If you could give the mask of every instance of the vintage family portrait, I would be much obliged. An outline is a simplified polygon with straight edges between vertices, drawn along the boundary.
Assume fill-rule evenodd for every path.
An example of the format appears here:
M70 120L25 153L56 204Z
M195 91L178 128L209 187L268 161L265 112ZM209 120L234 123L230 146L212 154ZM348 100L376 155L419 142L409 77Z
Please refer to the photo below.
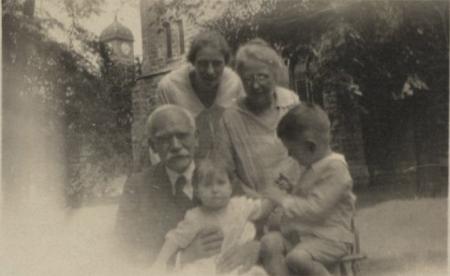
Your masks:
M449 1L443 0L38 0L2 0L2 63L0 231L0 275L77 275L256 276L397 276L448 275L449 31Z

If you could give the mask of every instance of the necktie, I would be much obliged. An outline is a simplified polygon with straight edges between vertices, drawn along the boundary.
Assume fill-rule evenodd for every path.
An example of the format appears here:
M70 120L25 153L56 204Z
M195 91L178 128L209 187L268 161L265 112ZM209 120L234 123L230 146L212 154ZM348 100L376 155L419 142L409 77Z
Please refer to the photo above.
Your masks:
M186 178L182 175L180 175L176 181L175 186L175 192L177 197L179 197L184 195L183 189L187 182Z
M183 189L187 183L187 179L183 176L179 176L175 184L176 195L175 196L176 200L176 204L181 208L186 210L191 208L193 207L193 203L191 199L187 196L183 190Z

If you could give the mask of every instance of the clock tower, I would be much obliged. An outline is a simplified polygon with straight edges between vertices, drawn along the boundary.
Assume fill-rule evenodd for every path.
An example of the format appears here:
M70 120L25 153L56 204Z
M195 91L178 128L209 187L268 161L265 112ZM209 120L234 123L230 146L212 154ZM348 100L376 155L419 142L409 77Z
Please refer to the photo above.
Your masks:
M107 27L103 31L100 36L100 41L104 43L108 46L111 51L111 58L115 61L125 65L132 65L134 62L133 43L134 39L131 30L126 27L117 21L117 16L115 16L114 22Z
M104 86L106 96L108 97L108 101L105 101L105 106L111 113L110 124L111 130L118 138L115 151L121 155L127 156L131 156L132 144L131 132L132 114L132 93L135 88L135 73L133 45L134 38L130 29L121 24L118 20L116 15L114 21L101 32L100 39L100 43L104 44L108 50L110 59L113 63L103 63L104 69L108 70L102 70L102 77L107 85Z

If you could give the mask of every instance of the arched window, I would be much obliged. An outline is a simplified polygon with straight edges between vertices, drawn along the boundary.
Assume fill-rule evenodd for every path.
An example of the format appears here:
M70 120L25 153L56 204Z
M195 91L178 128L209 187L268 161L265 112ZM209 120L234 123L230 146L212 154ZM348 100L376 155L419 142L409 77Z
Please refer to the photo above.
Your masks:
M178 32L179 39L180 55L183 55L185 52L184 35L183 21L182 20L178 20L177 22Z
M166 40L166 50L167 58L172 58L173 54L172 53L172 38L170 25L168 22L164 22L163 24L164 30L165 28Z

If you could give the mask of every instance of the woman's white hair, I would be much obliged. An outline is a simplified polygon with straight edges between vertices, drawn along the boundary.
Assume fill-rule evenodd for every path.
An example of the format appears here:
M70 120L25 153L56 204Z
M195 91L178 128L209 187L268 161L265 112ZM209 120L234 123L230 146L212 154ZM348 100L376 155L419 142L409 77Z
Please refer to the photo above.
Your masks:
M284 84L287 79L287 69L282 59L278 53L264 40L260 38L256 38L249 41L240 47L237 52L236 57L236 71L239 72L242 67L250 60L256 60L266 64L271 71L276 80L277 84Z
M146 130L147 138L148 138L152 139L155 131L155 122L158 117L164 116L164 114L169 113L173 113L173 112L181 114L187 119L188 119L189 124L193 131L195 131L196 127L196 125L195 120L192 114L186 109L182 107L176 105L170 104L165 104L156 108L148 117L146 124Z

